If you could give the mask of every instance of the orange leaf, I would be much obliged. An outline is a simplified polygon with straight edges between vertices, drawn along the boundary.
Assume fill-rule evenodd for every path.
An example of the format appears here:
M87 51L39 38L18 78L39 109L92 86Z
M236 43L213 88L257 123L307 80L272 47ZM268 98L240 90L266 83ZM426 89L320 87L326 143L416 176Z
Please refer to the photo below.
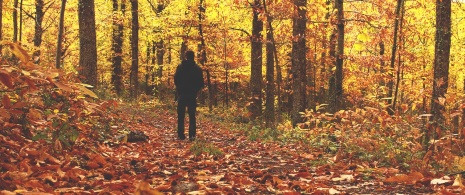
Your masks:
M151 189L149 183L145 181L141 181L134 194L137 195L163 195L159 191Z
M29 55L21 46L16 43L9 42L5 44L9 46L9 48L16 57L20 59L21 62L26 63L31 59Z

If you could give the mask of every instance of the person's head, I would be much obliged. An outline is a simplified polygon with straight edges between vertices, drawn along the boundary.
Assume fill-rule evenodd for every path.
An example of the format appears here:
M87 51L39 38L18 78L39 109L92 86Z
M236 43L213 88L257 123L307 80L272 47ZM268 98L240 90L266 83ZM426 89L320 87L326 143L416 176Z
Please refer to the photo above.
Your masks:
M195 55L195 54L192 50L188 50L187 52L186 50L185 56L186 60L194 61Z

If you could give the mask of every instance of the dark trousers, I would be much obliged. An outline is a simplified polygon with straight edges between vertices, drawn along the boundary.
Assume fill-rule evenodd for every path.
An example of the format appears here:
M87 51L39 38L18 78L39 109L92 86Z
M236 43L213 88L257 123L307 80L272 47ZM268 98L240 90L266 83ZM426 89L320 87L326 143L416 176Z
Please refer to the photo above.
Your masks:
M185 139L184 130L185 132L184 127L185 118L186 106L188 110L189 120L189 138L195 138L196 134L196 115L195 117L196 111L196 96L194 95L181 96L178 97L177 113L178 115L178 138L183 139Z

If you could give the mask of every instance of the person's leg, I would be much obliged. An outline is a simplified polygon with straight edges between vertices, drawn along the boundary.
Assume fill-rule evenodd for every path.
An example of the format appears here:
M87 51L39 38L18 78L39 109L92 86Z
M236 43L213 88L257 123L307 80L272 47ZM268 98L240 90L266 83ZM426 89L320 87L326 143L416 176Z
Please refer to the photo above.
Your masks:
M196 101L195 97L191 99L190 98L188 105L189 123L189 138L191 139L195 139L196 135Z
M185 115L186 107L185 100L184 100L181 98L179 98L178 101L177 109L178 119L178 127L177 131L178 135L178 139L184 140L185 139L184 130L184 125Z

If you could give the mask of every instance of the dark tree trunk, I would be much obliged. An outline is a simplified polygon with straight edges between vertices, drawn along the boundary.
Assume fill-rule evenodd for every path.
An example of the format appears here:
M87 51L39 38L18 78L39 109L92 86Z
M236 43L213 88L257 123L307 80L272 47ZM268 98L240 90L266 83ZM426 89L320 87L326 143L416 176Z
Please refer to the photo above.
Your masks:
M17 42L18 40L18 4L19 4L18 0L14 0L14 7L12 15L13 19L13 42Z
M336 59L335 82L335 100L336 106L335 104L336 111L339 110L344 109L343 84L344 74L343 76L344 50L344 30L345 24L343 4L343 0L335 0L336 2L335 6L338 11L337 12L337 48Z
M0 0L0 40L3 40L3 35L2 30L3 32L2 28L3 30L3 0ZM2 54L3 47L4 46L0 45L0 56L4 56Z
M444 99L447 92L449 79L448 80L449 72L450 55L451 37L451 1L443 0L436 0L436 23L435 48L434 69L434 73L433 90L431 104L431 112L432 116L431 119L434 124L430 131L426 133L426 137L425 142L426 143L432 138L436 138L442 135L435 135L436 131L436 127L442 129L445 122L444 111L445 113L445 104Z
M80 66L79 73L83 78L83 82L89 84L93 86L97 86L97 55L96 38L95 17L94 0L79 0L79 27L80 49L80 53L79 64Z
M19 8L20 13L19 16L19 42L22 42L22 31L23 27L22 29L23 25L23 0L22 0L18 3L20 3Z
M261 116L262 108L262 83L263 79L262 72L262 63L263 53L262 49L263 45L262 41L263 21L259 20L259 15L262 11L263 8L261 4L261 0L254 0L252 7L253 11L252 31L252 35L251 40L252 40L251 49L251 72L250 79L251 99L251 103L249 109L251 114L251 118L254 119L259 116Z
M62 51L62 44L64 25L64 16L66 4L66 0L62 0L61 8L60 13L59 25L59 29L57 43L56 60L55 64L56 68L60 68L61 66L61 57L63 52ZM80 19L79 22L81 22ZM83 51L79 52L82 53L82 52Z
M402 67L401 53L400 51L402 51L402 35L403 21L405 9L404 6L404 1L400 2L402 3L401 7L402 11L400 16L399 37L399 52L397 52L398 57L397 62L398 60L398 64L396 72L396 84L395 86L393 100L391 110L391 112L393 115L396 110L397 98L398 100L399 87L401 82L402 76L401 77Z
M36 0L36 6L35 19L35 29L33 41L34 45L36 48L40 48L42 42L42 38L43 32L42 23L44 15L44 1L42 0ZM40 49L37 50L33 52L33 58L38 64L40 61Z
M306 63L307 65L306 56L306 41L305 37L306 33L306 24L307 20L306 13L306 9L305 9L307 2L306 0L294 0L294 7L296 10L295 18L293 20L293 32L292 55L292 67L291 71L292 77L292 92L293 90L292 99L292 123L294 127L298 123L302 122L300 112L304 111L305 107L306 85Z
M335 82L335 74L336 73L332 72L329 78L328 101L329 107L329 111L334 113L335 111L336 113L336 92L335 87L336 89ZM334 29L330 36L329 54L331 63L333 65L329 68L333 69L336 65L336 60L337 56L336 55L337 31L338 30Z
M145 91L146 95L149 95L151 92L150 88L149 81L150 72L153 71L153 66L150 65L151 49L150 42L147 42L146 55L146 61L145 82Z
M395 113L394 112L392 105L393 106L394 83L394 77L393 73L395 66L396 53L398 45L397 43L398 39L399 22L400 18L400 13L403 1L404 0L397 0L397 4L395 13L396 19L395 17L394 28L393 43L392 47L391 58L389 74L389 80L387 86L389 91L388 92L388 104L390 105L388 108L388 112L391 114Z
M161 82L163 74L164 58L165 51L164 48L164 44L163 40L160 40L160 41L156 43L156 55L158 68L157 71L157 88L159 95L160 98L164 97L163 96L159 90L160 90Z
M264 116L265 118L266 126L270 128L275 128L275 93L274 72L274 67L275 59L274 61L275 52L275 48L273 34L272 21L272 17L268 12L266 6L266 2L267 1L263 0L263 5L265 13L267 17L266 52L266 88L265 109Z
M199 23L199 27L198 28L201 41L200 46L199 44L200 59L199 61L202 66L201 67L205 70L205 64L207 61L205 40L203 32L203 22L206 9L205 4L204 6L203 0L200 0L199 5L200 12L198 14ZM210 78L210 74L209 69L206 69L207 71L207 86L209 94L209 103L208 101L209 111L211 112L213 108L214 91L212 88L212 84Z
M122 58L123 36L123 32L124 26L120 19L118 12L120 12L124 17L125 7L125 0L122 0L120 5L118 4L118 0L113 0L113 13L115 14L113 18L112 49L112 65L113 71L111 80L116 92L118 96L122 95L122 89L123 85L122 80L123 71L122 66Z
M138 0L130 0L131 4L132 21L131 22L132 31L131 38L131 56L132 60L131 67L130 79L131 83L131 97L137 100L138 96L138 86L139 88L138 72L139 64L138 66L139 61L138 57L139 49L138 45L139 41L139 30L138 9Z

